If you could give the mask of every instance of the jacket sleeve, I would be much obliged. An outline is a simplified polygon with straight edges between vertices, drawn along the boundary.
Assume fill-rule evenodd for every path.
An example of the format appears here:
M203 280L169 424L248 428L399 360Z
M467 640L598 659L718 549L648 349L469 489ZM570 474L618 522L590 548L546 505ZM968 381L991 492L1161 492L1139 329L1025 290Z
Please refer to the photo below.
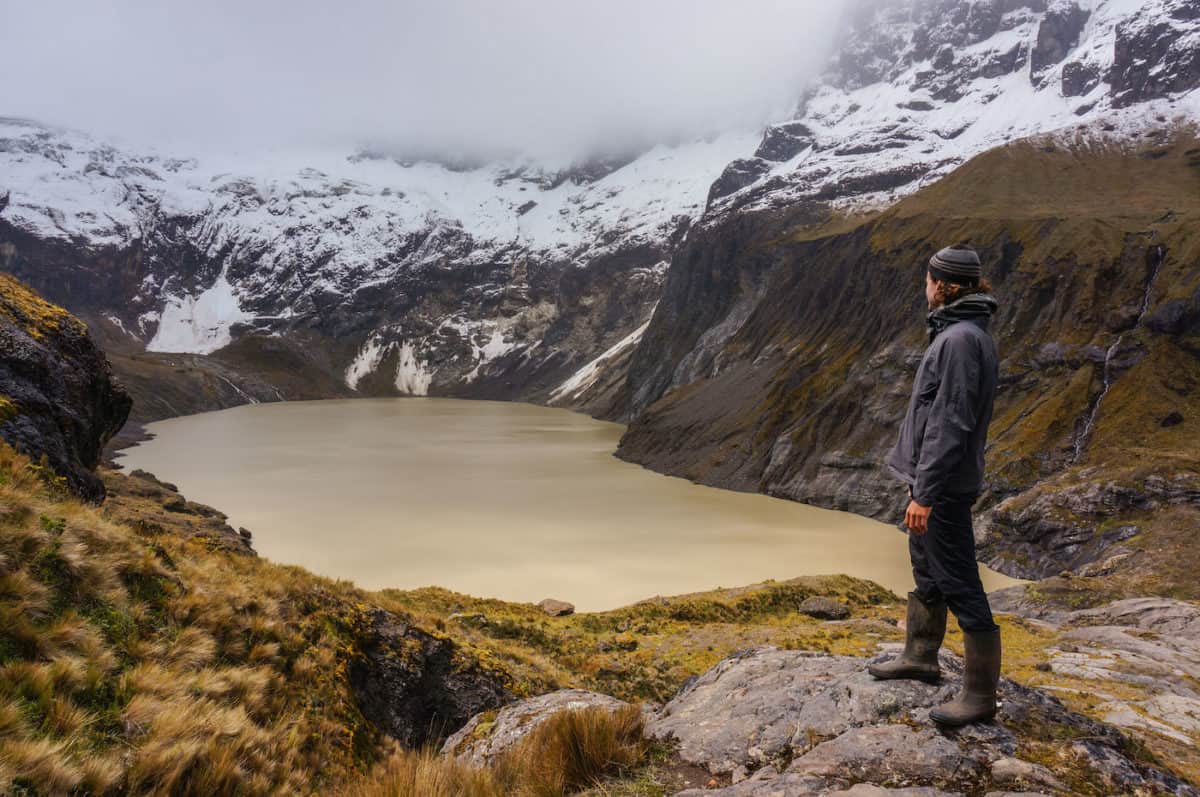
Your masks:
M938 358L939 386L931 404L920 449L912 497L922 506L930 507L943 491L949 479L963 459L969 435L976 426L978 401L980 390L980 367L974 342L967 337L954 337L945 341Z

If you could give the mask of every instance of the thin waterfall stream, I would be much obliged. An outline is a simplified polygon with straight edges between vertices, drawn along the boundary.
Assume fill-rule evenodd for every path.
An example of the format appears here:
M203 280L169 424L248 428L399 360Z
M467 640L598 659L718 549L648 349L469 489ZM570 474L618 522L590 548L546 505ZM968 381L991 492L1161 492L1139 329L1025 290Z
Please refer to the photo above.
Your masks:
M1078 461L1094 427L1101 404L1111 387L1114 380L1111 371L1111 361L1123 341L1125 333L1120 333L1112 345L1106 350L1102 370L1102 389L1090 409L1082 431L1075 439L1072 464ZM1144 291L1141 307L1132 328L1137 329L1148 310L1152 289L1167 252L1162 244L1158 244L1155 249L1154 266Z

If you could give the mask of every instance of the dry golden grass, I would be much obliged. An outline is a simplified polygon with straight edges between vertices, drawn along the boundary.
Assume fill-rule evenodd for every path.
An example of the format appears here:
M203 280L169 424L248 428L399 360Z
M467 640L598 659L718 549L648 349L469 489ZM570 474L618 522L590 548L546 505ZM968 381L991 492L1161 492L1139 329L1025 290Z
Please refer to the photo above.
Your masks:
M357 775L383 755L387 744L360 715L349 688L345 668L354 651L347 631L364 606L355 588L248 557L210 551L200 542L168 534L140 533L69 497L33 463L4 446L0 448L0 793L83 793L226 794L313 793Z
M639 706L626 706L614 712L597 706L560 711L535 728L486 768L477 768L441 756L432 749L397 752L363 783L346 790L347 797L493 797L500 794L515 797L560 797L603 784L608 779L629 774L645 761L647 749L643 736L643 719Z
M443 758L433 748L419 751L399 751L365 782L346 791L347 797L505 797L506 793L492 772Z

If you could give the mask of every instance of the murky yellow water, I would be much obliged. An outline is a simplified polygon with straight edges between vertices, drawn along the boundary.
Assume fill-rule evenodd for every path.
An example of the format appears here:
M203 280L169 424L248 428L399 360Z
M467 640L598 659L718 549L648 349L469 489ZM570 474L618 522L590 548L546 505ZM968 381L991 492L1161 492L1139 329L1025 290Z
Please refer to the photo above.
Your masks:
M582 611L612 608L646 598L811 574L846 573L876 581L902 594L912 587L906 536L891 526L851 514L764 496L706 487L656 473L612 456L623 427L568 411L517 403L428 398L404 398L283 403L242 407L151 424L155 439L123 453L126 468L143 468L177 485L188 498L215 506L254 532L254 546L265 557L373 588L437 585L474 595L533 602L549 596L569 601ZM983 568L985 586L990 590L1014 581ZM897 481L897 501L906 499Z

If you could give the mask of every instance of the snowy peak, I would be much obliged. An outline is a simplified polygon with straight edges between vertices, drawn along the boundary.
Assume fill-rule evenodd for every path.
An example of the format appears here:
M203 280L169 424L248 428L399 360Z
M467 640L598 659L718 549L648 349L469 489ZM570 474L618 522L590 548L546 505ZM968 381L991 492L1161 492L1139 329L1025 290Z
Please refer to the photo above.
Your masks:
M1141 128L1200 118L1200 3L1195 0L1064 0L1021 2L1015 0L901 0L884 4L864 2L846 21L842 44L823 78L803 97L796 119L768 128L754 157L733 161L710 193L710 212L819 200L843 207L883 207L945 174L971 156L1014 139L1078 125L1115 128L1132 137Z
M126 152L80 133L15 119L0 120L0 158L4 176L0 189L11 193L6 222L38 238L61 240L94 252L145 244L156 250L190 249L195 269L163 261L147 271L134 296L123 297L121 306L100 309L152 350L208 353L229 343L236 324L271 332L332 302L353 304L358 294L375 292L417 270L443 264L454 268L477 267L522 256L577 267L613 251L666 242L702 211L709 184L731 158L752 148L758 133L731 133L674 147L659 146L631 158L595 160L555 167L525 161L471 165L402 160L371 153L295 153L254 162L219 161Z

